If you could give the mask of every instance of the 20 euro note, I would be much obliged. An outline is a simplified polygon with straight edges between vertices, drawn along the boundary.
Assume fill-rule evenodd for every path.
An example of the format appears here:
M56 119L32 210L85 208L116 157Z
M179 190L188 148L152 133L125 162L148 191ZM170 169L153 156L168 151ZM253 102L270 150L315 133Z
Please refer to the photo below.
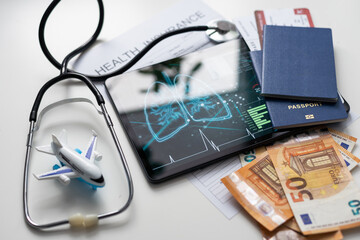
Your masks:
M336 143L330 135L326 135L321 137L295 144L274 146L267 149L273 163L282 186L295 218L301 230L305 234L312 234L328 232L360 226L360 192L353 179L342 157L337 148Z
M273 165L267 153L266 152L258 156L257 155L255 160L221 180L235 198L250 215L269 231L273 231L277 227L293 216L290 208L279 180L277 176Z
M351 171L360 163L360 159L347 150L342 147L338 144L337 145L338 149L343 158L346 165L349 170L350 171Z
M343 148L350 152L352 152L357 140L358 139L354 137L342 132L338 131L334 129L322 126L323 127L318 127L310 129L307 131L302 132L304 133L296 134L294 137L295 140L298 141L310 140L311 139L329 134L330 134L337 143Z
M347 151L352 152L357 140L357 138L336 130L334 129L328 128L329 132L337 143L342 147L347 150Z
M345 163L349 170L351 171L357 166L360 161L360 159L351 153L351 151L356 144L357 138L351 136L339 131L330 128L324 127L317 127L304 132L299 134L294 135L292 138L297 142L301 142L312 139L318 138L318 137L330 134L334 140L337 144L337 147L344 160Z

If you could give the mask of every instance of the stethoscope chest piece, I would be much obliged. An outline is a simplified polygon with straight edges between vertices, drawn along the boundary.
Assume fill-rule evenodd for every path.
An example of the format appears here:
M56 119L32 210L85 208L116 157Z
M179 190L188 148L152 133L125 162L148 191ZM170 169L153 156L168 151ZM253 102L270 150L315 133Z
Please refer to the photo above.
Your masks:
M232 22L224 20L214 20L209 23L208 26L210 29L206 31L206 33L210 39L211 40L217 43L220 43L236 39L240 37L240 34L236 27ZM216 27L216 30L212 29Z

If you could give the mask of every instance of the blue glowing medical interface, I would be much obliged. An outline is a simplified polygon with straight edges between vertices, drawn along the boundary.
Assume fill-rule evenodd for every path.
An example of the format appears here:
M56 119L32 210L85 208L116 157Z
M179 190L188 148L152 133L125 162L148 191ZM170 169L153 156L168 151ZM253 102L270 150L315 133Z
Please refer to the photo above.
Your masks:
M162 173L169 170L176 174L176 168L184 170L187 163L194 167L197 163L203 163L239 151L244 145L258 138L273 132L271 121L264 100L260 95L260 89L246 45L242 39L212 47L183 57L174 59L135 71L110 80L106 85L113 99L124 127L140 158L149 175L157 172Z

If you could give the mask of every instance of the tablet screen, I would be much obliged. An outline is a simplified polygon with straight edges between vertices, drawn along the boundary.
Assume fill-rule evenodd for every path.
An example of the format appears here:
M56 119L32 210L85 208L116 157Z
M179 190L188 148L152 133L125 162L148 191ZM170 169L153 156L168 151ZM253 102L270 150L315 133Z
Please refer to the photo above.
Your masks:
M273 130L270 118L264 100L260 95L260 89L249 54L249 50L243 39L225 43L181 57L130 72L108 80L106 84L121 121L129 138L150 181L157 182L226 157L261 143L265 139L273 138Z

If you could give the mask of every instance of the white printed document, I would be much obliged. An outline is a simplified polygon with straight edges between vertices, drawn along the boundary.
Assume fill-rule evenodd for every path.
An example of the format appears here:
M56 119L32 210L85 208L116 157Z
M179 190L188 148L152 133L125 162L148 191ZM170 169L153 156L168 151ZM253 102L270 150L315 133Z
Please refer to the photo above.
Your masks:
M191 26L208 25L206 24L215 19L222 19L222 16L201 1L194 1L186 0L179 3L159 14L151 20L147 21L110 41L99 44L85 53L75 62L74 67L75 70L85 74L94 75L98 76L107 74L121 68L153 40L165 33L175 30ZM152 49L136 64L130 69L132 70L147 66L192 52L196 50L214 45L209 39L204 31L198 32L190 32L171 37L162 41Z
M254 51L261 50L257 26L254 14L249 16L240 17L233 19L233 21L242 36L246 42L250 50L250 51Z

